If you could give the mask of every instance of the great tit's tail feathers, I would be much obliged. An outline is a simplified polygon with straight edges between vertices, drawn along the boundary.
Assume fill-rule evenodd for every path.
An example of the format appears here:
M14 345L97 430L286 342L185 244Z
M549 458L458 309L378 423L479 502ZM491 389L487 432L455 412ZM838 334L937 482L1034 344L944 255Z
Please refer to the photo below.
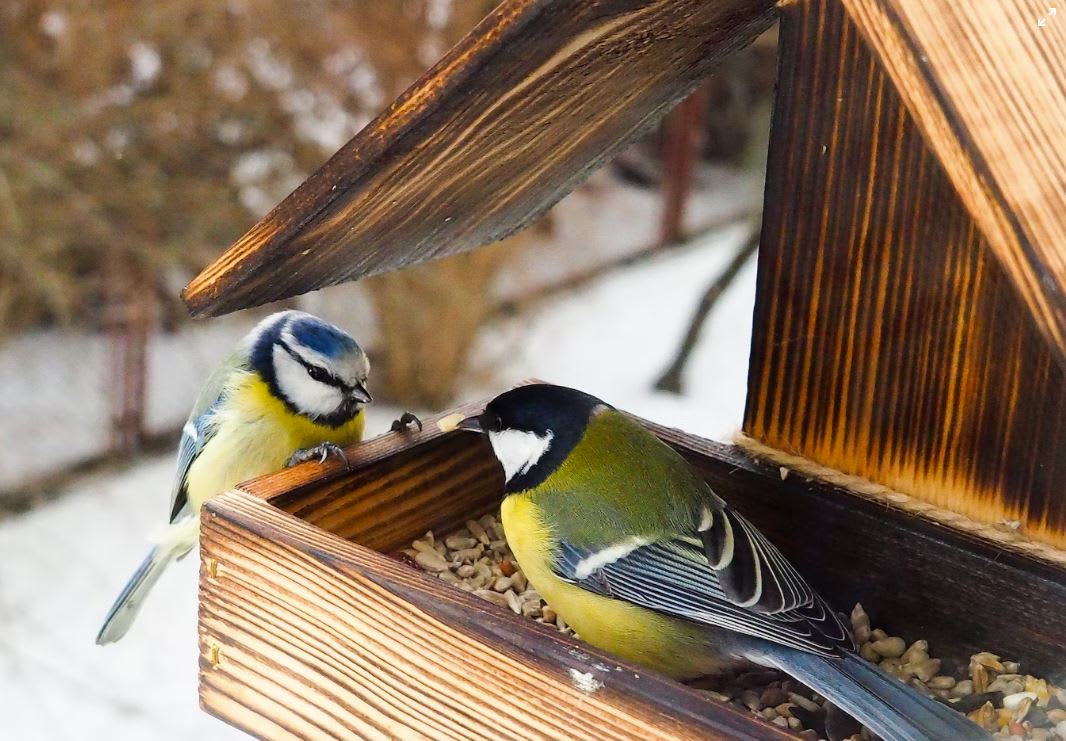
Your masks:
M139 611L146 597L165 569L177 554L172 550L157 545L153 547L129 580L108 613L96 639L97 645L104 645L118 641L126 634Z
M924 695L851 652L840 658L828 658L785 647L772 646L752 657L760 663L771 664L801 681L864 724L886 741L974 741L991 739L988 734L957 711Z

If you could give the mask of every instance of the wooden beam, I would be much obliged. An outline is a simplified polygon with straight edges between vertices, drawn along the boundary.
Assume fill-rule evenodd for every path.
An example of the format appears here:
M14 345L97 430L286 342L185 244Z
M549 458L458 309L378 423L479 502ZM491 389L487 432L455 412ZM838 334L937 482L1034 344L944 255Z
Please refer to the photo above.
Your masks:
M976 2L952 2L945 0L841 0L877 56L930 147L934 151L1004 271L1028 307L1061 366L1066 370L1066 8L1049 17L1050 4L1044 0L980 0Z
M579 184L588 174L693 90L722 57L750 42L773 21L774 0L507 0L402 96L187 286L182 296L195 316L217 315L477 247L501 239L523 227Z
M662 209L658 247L662 248L681 241L684 237L684 217L687 205L692 193L704 138L709 102L708 90L705 84L692 93L665 118L661 127L663 171L663 180L661 185Z

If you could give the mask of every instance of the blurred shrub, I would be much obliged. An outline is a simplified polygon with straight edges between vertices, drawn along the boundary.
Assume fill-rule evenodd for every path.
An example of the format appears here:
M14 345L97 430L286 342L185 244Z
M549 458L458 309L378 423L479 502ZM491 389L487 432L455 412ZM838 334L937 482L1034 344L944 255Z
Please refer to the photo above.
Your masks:
M107 299L108 265L120 265L148 278L141 288L173 303L176 285L221 250L351 136L494 5L490 0L308 0L295 3L261 0L168 0L162 3L115 0L6 0L0 4L0 331L54 321L100 322Z
M495 308L492 290L493 276L512 252L529 238L522 233L498 245L450 257L440 261L374 277L365 282L375 307L379 331L374 360L376 370L381 369L385 396L407 405L438 410L452 401L458 379L463 373L478 330Z

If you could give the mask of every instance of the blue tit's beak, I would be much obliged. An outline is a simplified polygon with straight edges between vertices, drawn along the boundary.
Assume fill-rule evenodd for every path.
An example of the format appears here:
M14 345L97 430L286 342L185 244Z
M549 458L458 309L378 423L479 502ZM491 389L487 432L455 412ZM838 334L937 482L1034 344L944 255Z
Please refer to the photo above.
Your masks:
M479 414L462 419L457 425L457 429L478 433L484 433Z
M373 398L367 389L364 382L357 382L353 387L351 391L351 396L358 401L362 403L369 403L373 401Z

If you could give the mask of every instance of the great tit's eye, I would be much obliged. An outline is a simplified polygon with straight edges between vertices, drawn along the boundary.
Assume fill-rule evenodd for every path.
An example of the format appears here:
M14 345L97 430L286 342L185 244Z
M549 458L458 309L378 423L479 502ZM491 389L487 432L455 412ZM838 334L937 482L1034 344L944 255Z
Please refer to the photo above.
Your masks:
M306 368L308 374L313 380L321 382L326 382L329 380L330 376L329 372L319 366L309 365Z
M499 415L495 415L492 421L492 430L498 432L503 431L503 423L502 419Z

